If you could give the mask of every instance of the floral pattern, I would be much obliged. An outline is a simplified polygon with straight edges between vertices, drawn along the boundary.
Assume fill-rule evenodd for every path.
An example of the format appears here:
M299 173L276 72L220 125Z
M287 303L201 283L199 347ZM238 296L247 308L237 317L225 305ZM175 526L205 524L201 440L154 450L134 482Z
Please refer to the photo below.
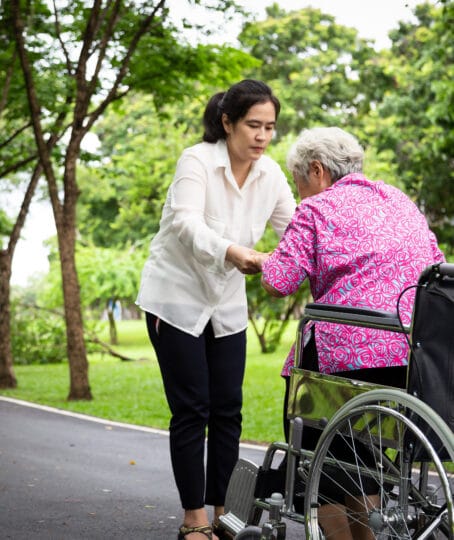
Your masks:
M445 260L434 235L429 229L425 218L412 201L401 191L381 181L370 181L364 175L356 173L344 177L322 192L301 202L276 249L263 266L263 279L285 296L294 293L303 281L308 277L314 302L356 306L396 312L399 295L408 287L416 284L421 271L429 265ZM330 323L315 323L315 336L321 372L330 373L347 370L406 364L408 351L405 336L374 329L358 328ZM403 293L399 306L399 313L404 324L410 323L414 297L414 288ZM284 365L282 374L287 376L294 362L294 346Z

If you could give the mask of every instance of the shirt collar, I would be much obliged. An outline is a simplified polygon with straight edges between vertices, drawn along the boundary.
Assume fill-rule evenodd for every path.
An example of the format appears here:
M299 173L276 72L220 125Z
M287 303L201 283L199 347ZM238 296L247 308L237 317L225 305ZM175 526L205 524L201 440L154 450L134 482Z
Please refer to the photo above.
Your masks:
M221 139L215 143L214 155L214 159L215 167L218 168L225 167L229 166L230 162L228 154L227 147L225 140Z
M341 186L348 184L357 184L362 185L366 184L368 185L372 182L366 178L363 173L350 173L336 181L331 187Z
M228 153L226 142L224 139L221 139L216 142L215 147L215 152L214 163L216 168L223 168L230 169L230 159ZM266 172L267 169L265 156L262 155L259 159L253 162L249 176L249 180L253 180L258 177L259 177L262 172Z

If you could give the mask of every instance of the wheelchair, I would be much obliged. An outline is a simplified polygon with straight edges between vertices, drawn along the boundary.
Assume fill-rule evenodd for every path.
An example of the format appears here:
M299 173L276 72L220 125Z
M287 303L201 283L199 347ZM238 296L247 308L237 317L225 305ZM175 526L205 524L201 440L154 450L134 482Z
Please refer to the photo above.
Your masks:
M396 313L334 305L308 304L298 325L295 367L300 365L304 326L321 321L380 329L405 334L410 345L406 388L402 389L310 371L296 367L292 368L287 414L290 421L289 442L273 442L267 449L260 465L240 458L231 476L225 503L225 515L221 517L221 527L236 540L284 540L290 521L301 531L301 539L327 540L319 519L321 512L342 500L348 509L348 523L359 523L364 538L391 539L454 539L454 508L453 504L454 464L454 264L443 263L431 266L422 272L417 284L411 324L405 327ZM304 449L304 429L309 426L322 431L314 450ZM285 455L285 467L275 465L279 455ZM340 440L344 450L339 454Z

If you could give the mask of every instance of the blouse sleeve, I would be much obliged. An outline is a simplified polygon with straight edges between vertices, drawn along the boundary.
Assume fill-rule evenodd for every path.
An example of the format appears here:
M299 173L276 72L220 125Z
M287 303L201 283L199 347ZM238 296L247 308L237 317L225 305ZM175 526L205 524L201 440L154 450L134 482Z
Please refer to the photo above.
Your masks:
M286 296L294 293L307 276L313 272L315 263L314 258L315 231L313 226L310 212L301 205L299 205L296 211L277 247L264 264L262 270L262 275L265 282L269 284L283 295Z
M206 195L207 171L203 164L193 156L183 156L178 163L174 181L171 188L170 203L174 216L172 227L180 242L191 251L195 259L210 272L225 272L231 267L230 263L226 263L225 258L227 248L232 245L232 241L224 238L205 223L204 212Z

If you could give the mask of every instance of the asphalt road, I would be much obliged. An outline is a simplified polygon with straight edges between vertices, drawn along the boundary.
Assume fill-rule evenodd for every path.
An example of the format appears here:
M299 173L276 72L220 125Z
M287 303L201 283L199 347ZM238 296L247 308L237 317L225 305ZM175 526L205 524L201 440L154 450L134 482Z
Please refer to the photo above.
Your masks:
M94 540L98 539L175 540L181 519L178 495L174 484L169 457L167 432L114 423L99 419L36 406L0 397L0 540ZM241 448L241 456L260 464L265 449L248 445ZM289 524L287 540L304 539L301 528Z

